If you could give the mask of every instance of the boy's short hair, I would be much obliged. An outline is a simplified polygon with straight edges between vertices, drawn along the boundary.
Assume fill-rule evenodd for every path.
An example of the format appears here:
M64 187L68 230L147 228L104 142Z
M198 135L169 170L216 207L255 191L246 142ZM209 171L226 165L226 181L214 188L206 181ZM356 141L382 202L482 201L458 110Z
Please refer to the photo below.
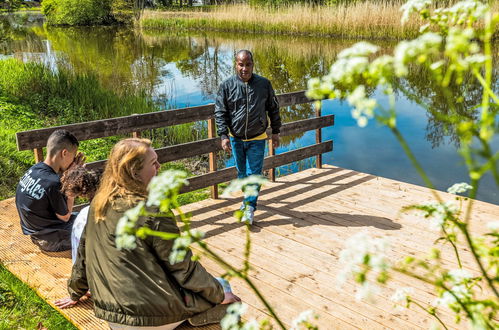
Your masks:
M56 154L61 150L66 149L71 151L78 147L79 143L76 137L70 132L64 129L58 129L53 132L49 137L47 143L47 153L50 157Z

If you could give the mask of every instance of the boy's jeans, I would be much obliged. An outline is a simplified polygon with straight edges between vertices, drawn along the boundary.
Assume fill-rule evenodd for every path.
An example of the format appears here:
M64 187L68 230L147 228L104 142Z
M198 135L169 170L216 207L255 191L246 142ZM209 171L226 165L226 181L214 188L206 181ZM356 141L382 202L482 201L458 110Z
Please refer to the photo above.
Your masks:
M232 137L230 139L239 179L252 175L262 175L263 162L265 151L266 140L260 140L244 141L238 138ZM258 196L249 196L244 198L243 204L252 206L256 209ZM258 190L261 188L258 185Z

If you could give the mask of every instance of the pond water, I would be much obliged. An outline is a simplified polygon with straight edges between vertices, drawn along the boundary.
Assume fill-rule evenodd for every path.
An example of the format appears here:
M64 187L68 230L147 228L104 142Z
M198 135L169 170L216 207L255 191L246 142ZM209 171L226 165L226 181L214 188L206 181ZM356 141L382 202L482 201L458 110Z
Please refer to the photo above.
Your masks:
M182 32L161 32L141 31L125 27L65 28L43 27L43 18L39 15L5 15L0 17L0 57L14 57L27 61L41 61L55 70L62 66L80 73L92 73L98 76L103 85L118 92L136 88L144 91L164 109L178 108L212 103L220 83L233 73L233 51L244 48L252 50L255 56L255 72L270 79L277 93L305 90L307 79L326 74L337 53L357 41L341 41L328 38L294 37L262 35ZM442 111L448 111L441 101L443 96L434 90L423 73L414 70L406 80L399 82L406 92L399 91L397 99L397 125L437 189L445 190L455 182L469 182L464 162L458 154L454 128L443 125L429 112L420 107L414 100L420 100ZM324 163L407 182L424 185L390 130L372 121L364 128L359 128L351 117L348 104L337 101L324 101L322 114L335 114L335 126L323 129L323 140L334 140L334 151L324 155ZM478 199L499 205L499 193L492 177L487 174L479 187ZM481 89L476 85L450 87L452 94L465 96L464 109L470 109L480 98ZM315 135L312 131L298 136L283 138L283 145L278 149L278 153L315 143ZM282 108L282 117L285 122L313 117L313 105ZM283 174L315 165L310 159L278 169ZM386 53L391 51L395 44L388 42L378 43ZM499 150L499 139L497 136L493 142L494 151ZM372 91L382 103L386 101L380 92ZM232 159L226 159L226 165L232 165ZM477 116L473 111L467 110L470 116Z

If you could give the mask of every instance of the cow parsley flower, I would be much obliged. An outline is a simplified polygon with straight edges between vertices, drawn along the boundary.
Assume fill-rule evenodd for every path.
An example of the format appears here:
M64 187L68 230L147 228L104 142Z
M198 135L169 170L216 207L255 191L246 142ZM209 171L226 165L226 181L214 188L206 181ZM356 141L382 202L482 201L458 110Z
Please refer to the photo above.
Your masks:
M487 228L493 232L499 232L499 221L491 221L493 222L489 222L486 224Z
M449 270L448 274L451 278L454 283L459 284L460 284L467 280L472 278L472 274L468 271L463 269L454 269L450 271Z
M375 296L379 294L380 293L380 289L376 285L370 284L372 283L365 281L362 285L357 291L356 295L355 297L357 301L366 301L370 303L375 303L376 301Z
M439 34L428 32L413 40L400 42L396 47L394 53L394 60L395 74L400 77L407 75L408 71L407 64L415 60L420 61L430 55L438 53L443 39Z
M441 203L431 202L424 205L427 208L424 212L425 217L429 218L429 229L433 231L440 231L443 227L448 216L455 214L459 211L457 207L453 202L447 201L449 202Z
M401 23L404 24L408 21L410 14L414 12L418 13L425 9L430 5L432 1L430 0L410 0L400 7L400 11L404 12L403 13L402 16Z
M292 326L291 330L299 330L301 325L307 326L307 324L311 324L311 320L316 318L317 320L318 316L314 311L310 310L307 310L302 312L299 316L292 321Z
M408 300L410 297L410 295L414 294L414 289L410 287L404 287L396 290L396 292L392 295L391 300L394 302L398 304L407 304Z
M349 277L358 274L361 270L361 265L367 265L375 271L382 272L387 270L390 266L389 260L386 254L389 248L389 243L386 239L380 238L372 238L366 231L361 231L346 240L345 247L340 253L339 260L342 266L338 276L338 281L340 285Z
M457 303L456 298L460 300L464 300L468 299L471 295L470 291L468 289L465 285L457 285L452 287L449 291L446 291L442 293L441 297L437 298L433 304L437 307L440 306L444 306L453 307L451 306Z
M471 21L472 22L484 16L489 9L488 5L476 0L466 0L457 3L453 6L446 10L446 12L449 17L449 24L465 24Z
M135 240L134 231L137 221L144 209L145 204L144 201L140 201L134 208L127 210L124 214L119 220L116 227L115 232L116 236L115 241L116 247L121 250L122 249L129 249L131 250L136 248L136 244Z
M260 324L254 319L244 323L242 327L239 329L244 330L260 330Z
M176 194L182 186L188 184L187 178L187 174L185 172L177 170L168 170L161 173L157 176L152 178L148 186L149 193L148 197L147 206L160 206L161 202L166 199L171 198L173 194Z
M358 127L365 127L367 124L367 120L373 117L374 113L377 103L375 99L371 99L366 96L365 89L364 85L360 85L347 97L348 103L354 107L351 113L353 118L357 120Z
M448 192L452 194L464 193L465 192L470 189L472 189L472 186L464 182L460 183L457 183L448 188L447 191Z
M182 232L180 237L176 238L173 244L172 251L170 252L169 261L171 265L175 264L184 260L190 245L192 243L192 239L187 232Z
M232 304L227 308L227 312L223 319L222 319L220 323L222 330L234 330L239 329L239 325L241 317L247 311L248 307L247 305L243 303L238 302Z
M244 191L246 196L246 190L248 190L248 194L258 194L258 191L254 191L258 188L250 188L253 187L257 187L263 185L269 181L263 176L259 175L252 175L245 178L232 180L229 185L224 191L221 197L226 198L230 197L231 195L240 191Z
M363 41L364 42L359 42L350 47L343 50L337 55L338 59L346 58L361 57L366 57L375 53L379 50L379 47L370 43Z

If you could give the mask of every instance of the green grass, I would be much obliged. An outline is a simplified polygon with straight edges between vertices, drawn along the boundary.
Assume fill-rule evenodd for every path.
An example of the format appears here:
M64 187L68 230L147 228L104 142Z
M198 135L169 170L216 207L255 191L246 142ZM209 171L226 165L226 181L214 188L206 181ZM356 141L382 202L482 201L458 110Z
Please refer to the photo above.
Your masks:
M7 270L1 263L0 265L0 329L40 329L44 327L48 329L77 329L70 322L38 296L35 291L30 288Z

